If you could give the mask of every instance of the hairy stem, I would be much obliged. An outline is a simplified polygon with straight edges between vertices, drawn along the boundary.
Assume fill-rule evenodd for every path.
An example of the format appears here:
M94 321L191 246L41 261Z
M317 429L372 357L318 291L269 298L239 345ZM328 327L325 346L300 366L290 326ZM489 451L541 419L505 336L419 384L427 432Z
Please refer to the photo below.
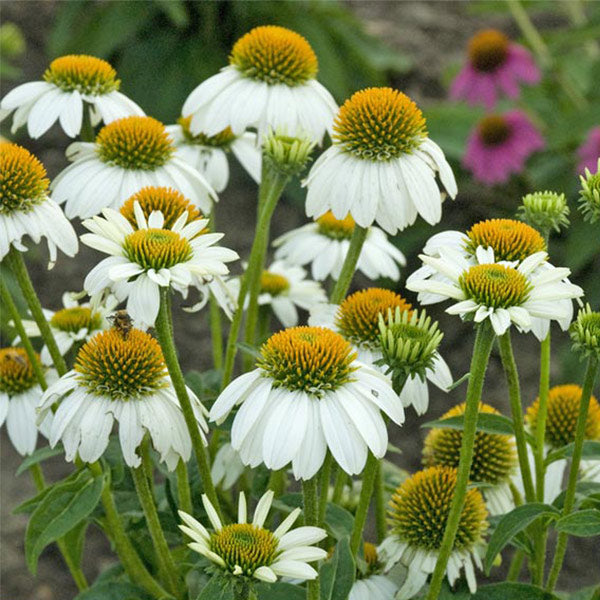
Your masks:
M349 248L338 279L331 294L330 302L333 304L339 304L345 296L350 286L368 230L368 229L356 225L351 239Z
M378 461L377 470L375 478L375 491L374 489L375 500L374 504L375 510L376 534L377 543L381 543L385 537L387 529L386 520L385 492L384 488L383 465L383 460Z
M317 475L309 480L302 482L304 506L304 511L305 525L310 526L318 526L318 506L317 479ZM318 578L313 580L307 581L307 589L306 600L319 600L320 596L320 583Z
M378 466L378 460L369 450L366 464L362 476L362 486L358 505L355 514L355 518L350 540L350 546L352 554L356 556L360 547L363 532L374 487L375 478Z
M193 510L191 494L187 466L183 459L180 459L177 465L176 470L178 494L179 508L188 514L192 514Z

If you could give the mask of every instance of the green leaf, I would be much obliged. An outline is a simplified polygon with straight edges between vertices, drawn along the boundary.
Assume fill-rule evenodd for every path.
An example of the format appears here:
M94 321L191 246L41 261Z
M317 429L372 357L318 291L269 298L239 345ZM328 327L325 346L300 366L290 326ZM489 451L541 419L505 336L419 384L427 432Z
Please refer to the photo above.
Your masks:
M600 460L600 441L584 440L582 448L582 458L588 460ZM573 453L574 443L569 444L551 452L547 456L544 463L547 465L558 460L571 457Z
M518 583L505 582L503 583L487 585L478 587L477 592L472 596L472 600L505 600L509 599L520 600L559 600L559 598L553 594L533 585Z
M581 537L592 537L600 534L600 509L592 509L581 510L561 518L556 521L554 525L555 529L560 532L564 532L570 535Z
M16 471L16 476L20 475L32 466L50 458L64 453L64 449L60 443L55 448L51 448L48 446L37 449L32 454L25 458Z
M507 435L514 435L514 431L512 423L510 419L502 415L486 413L482 413L478 415L477 426L477 430L486 432L487 433ZM426 422L420 427L429 428L446 428L463 430L464 426L464 414L458 416Z
M36 574L38 556L48 544L62 537L76 526L92 512L98 503L104 482L102 477L91 477L88 472L82 472L76 479L62 483L52 488L35 509L28 523L25 536L25 551L27 563L31 573Z
M80 567L87 528L89 524L89 520L85 519L63 536L65 550L68 554L71 561L76 567Z
M98 585L94 585L88 589L81 592L75 597L75 600L149 600L153 597L142 589L129 582L109 581L111 582L103 582Z
M205 587L201 591L196 600L234 600L234 592L232 588L225 579L219 574L212 577Z
M331 558L321 566L319 576L321 582L320 593L320 600L346 600L354 582L356 571L356 565L350 549L348 538L344 538L338 542Z
M485 562L486 573L489 573L495 558L515 535L524 529L531 523L540 517L547 516L555 517L559 515L559 511L553 506L540 503L532 503L517 507L507 514L503 515L489 541Z
M600 587L596 585L590 586L580 590L568 596L568 600L599 600L600 596Z
M304 600L306 597L306 590L303 588L292 584L281 582L277 582L272 584L264 583L260 583L254 586L256 592L259 600Z
M349 511L333 503L328 503L326 508L325 523L328 527L332 536L337 540L339 540L350 535L352 531L354 523L354 517Z

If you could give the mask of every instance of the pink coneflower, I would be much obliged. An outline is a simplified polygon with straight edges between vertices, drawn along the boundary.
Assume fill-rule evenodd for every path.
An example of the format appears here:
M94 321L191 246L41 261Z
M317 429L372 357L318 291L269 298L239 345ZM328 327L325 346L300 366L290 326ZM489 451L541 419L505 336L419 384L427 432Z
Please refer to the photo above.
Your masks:
M489 115L480 120L476 127L469 136L466 152L463 161L463 166L472 172L476 179L487 184L501 183L507 181L512 173L519 173L524 169L526 160L536 151L544 147L545 143L539 132L524 113L518 110L514 110L501 115Z
M540 72L531 55L523 46L513 43L500 31L490 29L479 32L469 40L468 50L468 61L454 80L450 93L452 99L464 99L471 105L484 104L488 110L492 110L496 103L498 95L503 93L510 98L517 98L520 92L519 83L534 84L540 80Z
M585 141L579 148L577 152L580 161L578 167L578 173L584 173L587 167L592 172L596 171L598 160L600 157L600 126L591 129L588 134Z

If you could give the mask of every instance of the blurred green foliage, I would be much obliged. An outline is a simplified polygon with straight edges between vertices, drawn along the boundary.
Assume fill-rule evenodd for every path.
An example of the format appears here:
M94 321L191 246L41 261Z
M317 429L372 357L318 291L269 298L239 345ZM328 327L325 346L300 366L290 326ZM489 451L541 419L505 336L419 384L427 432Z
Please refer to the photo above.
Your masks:
M21 73L20 69L11 64L11 59L17 58L24 53L26 45L24 35L16 24L9 22L5 22L0 27L0 77L10 79L16 79L20 77Z

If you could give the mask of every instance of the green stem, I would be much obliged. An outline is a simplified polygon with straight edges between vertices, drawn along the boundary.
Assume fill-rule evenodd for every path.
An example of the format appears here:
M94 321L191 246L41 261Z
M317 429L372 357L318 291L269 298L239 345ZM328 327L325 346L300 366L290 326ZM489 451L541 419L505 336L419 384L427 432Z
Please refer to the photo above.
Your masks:
M512 348L511 334L509 329L505 334L499 337L499 346L502 364L505 372L509 391L510 404L519 464L524 486L525 498L527 502L535 502L535 494L527 449L527 445L524 426L519 379L517 368Z
M562 3L568 13L573 24L579 27L583 27L589 22L584 9L583 3L579 0L570 0ZM585 44L588 54L591 58L596 59L600 54L600 47L595 39L588 39Z
M187 389L178 359L170 325L169 287L160 287L161 298L159 311L155 325L157 336L162 349L169 374L183 413L197 461L200 474L205 492L216 511L220 514L220 505L211 476L207 450L202 439L198 423L188 395Z
M67 371L67 366L59 350L50 327L44 315L43 310L30 278L29 274L21 253L12 247L6 258L11 269L17 281L31 313L38 326L42 337L48 349L59 376L64 375Z
M251 285L256 289L256 283L253 278L260 284L260 277L262 270L268 237L270 221L280 194L274 192L267 195L259 212L258 220L248 262L247 268L241 279L237 302L237 308L233 317L226 346L223 379L222 384L224 388L230 382L233 372L235 357L237 349L237 341L243 316L245 300ZM268 190L266 186L260 189Z
M193 513L192 501L187 466L183 459L180 459L177 465L176 470L178 494L179 506L180 509L189 514Z
M24 328L21 317L9 291L3 279L0 277L0 296L4 305L12 318L13 324L16 331L27 354L35 376L42 390L46 390L48 386L45 377L43 368L27 334Z
M209 309L210 325L212 345L213 363L215 369L220 370L223 365L223 341L222 324L220 308L216 299L211 292L209 300Z
M334 473L337 468L337 476L335 482L332 498L332 503L339 505L341 501L348 476L344 471L335 464L333 466Z
M302 482L304 506L304 513L305 525L310 526L318 526L318 511L317 476ZM307 582L307 588L306 600L320 600L320 582L318 578Z
M120 518L110 487L110 482L108 477L101 493L101 499L105 513L107 532L114 543L115 549L124 568L133 582L138 584L156 598L172 597L152 576L145 567L127 535ZM102 476L102 469L98 463L89 464L90 471L97 476Z
M319 496L318 519L319 526L323 527L325 519L328 497L329 485L330 481L333 458L330 452L328 450L323 464L319 473Z
M284 493L286 486L286 467L278 470L272 471L269 479L268 488L274 492L275 497L279 497Z
M484 321L477 327L477 331L470 368L470 374L466 396L466 406L464 416L464 424L456 484L437 561L432 577L428 594L426 600L438 600L448 561L454 546L455 539L464 505L472 462L477 420L485 375L489 358L495 335L488 321Z
M363 530L365 525L373 491L378 462L378 459L369 451L365 468L362 475L362 485L358 505L356 509L354 523L350 538L350 547L353 557L357 555L361 543Z
M382 542L386 535L387 530L386 519L385 492L384 488L383 465L383 461L379 460L377 466L377 470L375 478L375 488L374 492L375 500L374 504L375 510L376 534L378 543Z
M525 554L523 550L517 549L514 554L511 561L507 575L506 581L511 582L517 582L525 559Z
M330 300L331 304L339 304L345 296L348 290L354 274L366 236L368 232L368 228L364 228L356 224L354 230L350 243L349 249L343 264L341 272L332 292Z
M592 356L588 361L581 398L575 434L573 453L572 457L562 513L562 517L569 515L574 507L576 486L581 457L590 401L599 366L598 359ZM566 550L568 534L561 531L558 536L556 548L546 588L550 593L554 589L560 573Z
M84 102L83 110L82 123L80 133L80 137L81 141L86 142L94 142L95 138L95 134L94 129L91 122L91 113L92 107L86 102Z
M167 586L174 595L176 596L179 588L177 574L177 568L175 564L161 526L154 500L148 482L146 469L148 468L144 459L140 467L131 469L132 474L137 494L144 513L147 526L153 542L156 556L158 560L159 568L166 582Z

